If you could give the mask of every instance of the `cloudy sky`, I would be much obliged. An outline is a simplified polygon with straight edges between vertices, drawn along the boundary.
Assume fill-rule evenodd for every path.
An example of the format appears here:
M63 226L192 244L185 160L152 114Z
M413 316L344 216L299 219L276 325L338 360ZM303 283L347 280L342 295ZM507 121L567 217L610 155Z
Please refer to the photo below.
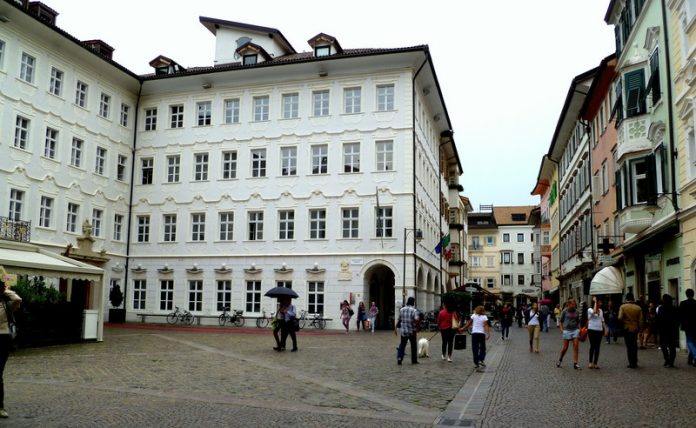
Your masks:
M158 0L86 1L82 0L44 0L46 4L59 12L58 25L81 40L101 38L115 48L114 59L136 73L150 73L148 62L161 53L186 66L212 65L214 53L214 36L199 23L198 16L204 16L277 28L298 51L309 50L306 40L321 31L336 37L344 48L401 47L424 44L429 45L453 126L454 135L464 170L462 183L475 208L481 204L510 205L537 204L539 198L529 195L535 183L542 155L546 153L572 77L597 66L614 49L613 29L603 21L610 0L368 0L319 2L306 0L245 2L225 0L180 1Z

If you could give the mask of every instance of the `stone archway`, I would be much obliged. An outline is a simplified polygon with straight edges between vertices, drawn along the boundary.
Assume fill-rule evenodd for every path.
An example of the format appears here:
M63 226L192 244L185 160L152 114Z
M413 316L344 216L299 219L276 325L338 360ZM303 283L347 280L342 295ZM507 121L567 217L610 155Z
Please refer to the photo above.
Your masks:
M366 308L369 308L373 300L379 310L375 328L391 330L393 326L395 310L395 275L393 270L389 267L381 263L377 263L365 270L364 279L368 289L368 294L365 300Z

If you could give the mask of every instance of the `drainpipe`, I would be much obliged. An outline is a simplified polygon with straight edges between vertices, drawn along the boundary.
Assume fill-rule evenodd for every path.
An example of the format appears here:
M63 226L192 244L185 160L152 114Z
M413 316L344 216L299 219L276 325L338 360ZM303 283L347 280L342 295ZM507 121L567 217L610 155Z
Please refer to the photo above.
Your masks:
M412 152L413 156L412 164L413 176L412 180L413 198L413 229L416 230L416 220L417 216L416 203L416 146L416 101L416 80L419 74L427 63L429 59L429 52L427 47L424 48L425 58L423 62L414 75L412 79ZM413 256L414 266L414 288L415 290L416 268L416 233L414 230L413 237L413 244L414 252ZM414 299L417 299L417 292L414 290ZM406 305L405 301L402 302L402 307ZM406 275L405 268L402 275ZM405 288L404 290L402 295L405 295ZM404 236L404 240L406 240L406 236Z
M667 91L668 127L669 132L670 156L672 195L671 200L675 214L678 214L679 207L677 199L676 166L677 153L675 149L674 115L673 108L673 103L672 82L671 78L672 74L670 60L671 56L668 42L669 39L667 17L667 9L665 4L665 0L661 0L662 16L662 22L664 34L663 40L665 41L664 46L665 53L666 73L668 78Z
M143 82L141 80L136 102L134 120L134 131L132 147L132 155L130 184L128 213L126 243L126 252L125 271L123 288L124 290L123 294L124 298L123 303L125 311L127 310L128 294L128 282L130 255L131 234L132 218L132 210L134 187L135 156L137 143L137 138L138 118L140 99L142 91Z
M592 162L592 150L591 131L591 127L590 122L586 122L582 120L578 121L583 125L585 133L588 137L588 157L589 171L590 175L589 177L590 201L590 210L589 210L591 230L590 239L593 268L597 267L593 265L596 263L595 243L594 240L595 235L594 230L594 216L593 205L594 207L592 179L593 177L592 170L593 167Z

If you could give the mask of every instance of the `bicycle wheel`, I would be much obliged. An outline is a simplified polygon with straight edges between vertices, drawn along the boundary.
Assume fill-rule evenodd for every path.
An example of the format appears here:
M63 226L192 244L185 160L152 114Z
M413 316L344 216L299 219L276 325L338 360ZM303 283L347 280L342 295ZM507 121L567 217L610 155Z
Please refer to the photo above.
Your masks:
M303 330L306 325L306 319L304 318L300 318L299 321L299 328Z
M265 328L268 326L269 322L268 318L265 318L261 317L263 318L258 318L256 322L256 326L259 328Z
M193 323L194 318L192 314L188 313L182 317L182 320L183 324L188 325L192 325Z
M175 324L177 321L177 314L173 312L169 314L168 314L166 319L169 324Z
M219 321L219 325L224 327L227 321L227 315L224 313L220 315L218 319Z
M317 322L318 328L323 330L326 326L326 320L325 319L321 319L317 320Z
M245 322L244 316L238 315L235 320L234 323L236 327L240 327L244 326Z

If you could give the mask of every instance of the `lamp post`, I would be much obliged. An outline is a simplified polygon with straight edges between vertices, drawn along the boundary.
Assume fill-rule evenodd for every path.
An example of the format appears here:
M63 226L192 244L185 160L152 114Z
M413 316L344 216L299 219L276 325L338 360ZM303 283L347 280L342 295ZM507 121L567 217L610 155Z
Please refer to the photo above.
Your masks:
M404 228L404 239L403 262L403 266L402 277L403 281L402 286L402 307L405 306L406 302L406 259L407 243L407 239L409 232L414 232L414 236L416 241L421 241L423 237L421 229L416 228ZM415 276L415 264L414 266L414 278ZM415 246L414 251L415 253Z

